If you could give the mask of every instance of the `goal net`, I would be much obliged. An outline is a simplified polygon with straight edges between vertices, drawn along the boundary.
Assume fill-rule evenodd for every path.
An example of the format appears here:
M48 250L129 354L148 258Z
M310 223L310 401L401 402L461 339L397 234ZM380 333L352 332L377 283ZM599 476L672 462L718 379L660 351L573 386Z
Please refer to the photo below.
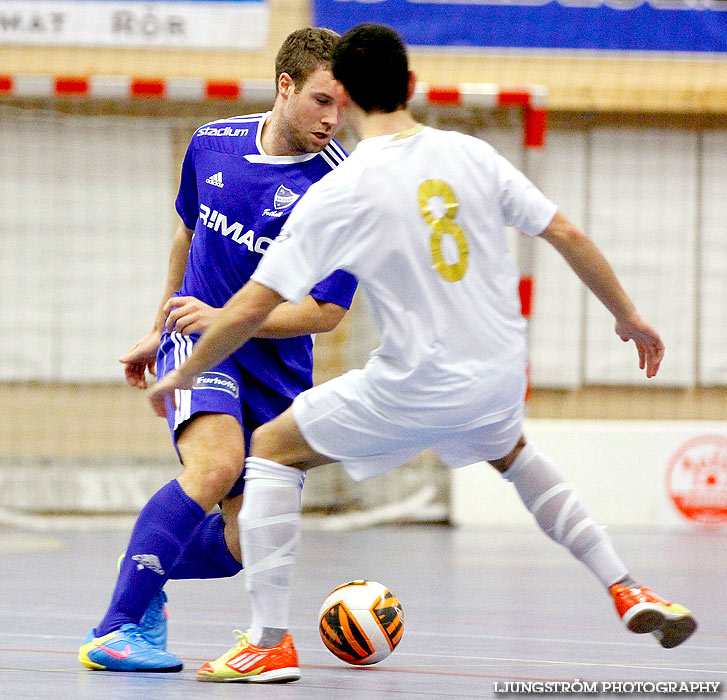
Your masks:
M124 527L149 497L180 470L164 421L154 417L142 393L126 386L118 357L149 329L162 291L175 219L174 204L180 167L189 138L201 123L225 116L260 111L272 105L273 87L265 83L213 85L187 80L183 84L121 81L105 84L102 79L71 82L42 76L27 76L0 88L6 95L0 105L0 205L4 213L0 238L0 323L5 330L0 357L0 523L39 529L98 526L98 519ZM307 522L314 527L347 528L389 521L447 521L449 476L432 452L426 452L390 474L356 485L337 464L311 472L304 491ZM492 85L469 85L440 89L420 84L412 107L419 119L431 125L457 129L487 139L526 173L535 166L544 128L543 93L538 89L504 90ZM318 337L315 347L316 383L363 365L378 338L358 299L338 329ZM356 142L344 131L342 141L349 150ZM528 273L528 253L522 249L523 272Z

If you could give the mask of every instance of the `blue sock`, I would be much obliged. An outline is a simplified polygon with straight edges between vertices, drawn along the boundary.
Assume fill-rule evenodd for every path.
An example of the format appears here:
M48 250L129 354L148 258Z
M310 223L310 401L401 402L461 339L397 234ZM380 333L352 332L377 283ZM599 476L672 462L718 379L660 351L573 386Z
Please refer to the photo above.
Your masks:
M216 512L209 515L199 524L172 568L170 579L198 579L221 578L234 576L242 569L242 565L233 557L229 550L224 537L224 522L221 513Z
M186 494L175 479L156 492L140 513L132 533L120 570L117 582L108 611L96 630L95 636L103 636L127 623L138 624L152 599L168 579L174 563L195 529L205 517L203 509Z

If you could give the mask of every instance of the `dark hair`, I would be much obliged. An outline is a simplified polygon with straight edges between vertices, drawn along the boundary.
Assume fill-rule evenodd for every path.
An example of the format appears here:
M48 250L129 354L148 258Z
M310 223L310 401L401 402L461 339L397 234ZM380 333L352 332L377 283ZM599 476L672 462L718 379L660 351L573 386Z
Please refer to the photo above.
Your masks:
M293 80L296 92L300 91L303 85L310 75L320 66L330 68L333 51L340 37L337 33L325 28L309 27L293 32L286 38L278 52L275 60L276 82L276 90L279 77L283 73L287 73Z
M396 32L385 25L370 23L365 23L352 28L341 37L333 53L332 68L334 77L341 82L355 103L366 112L393 112L406 106L409 76L408 58L404 42Z

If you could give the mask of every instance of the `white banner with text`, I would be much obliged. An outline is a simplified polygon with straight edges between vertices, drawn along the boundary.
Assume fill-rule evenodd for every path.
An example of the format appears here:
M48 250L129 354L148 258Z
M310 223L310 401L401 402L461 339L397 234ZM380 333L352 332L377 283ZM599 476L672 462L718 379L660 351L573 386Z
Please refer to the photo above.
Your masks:
M199 0L184 2L173 0L159 0L147 3L134 0L1 0L0 5L0 44L12 44L68 46L224 49L260 49L266 44L269 21L269 6L267 0Z

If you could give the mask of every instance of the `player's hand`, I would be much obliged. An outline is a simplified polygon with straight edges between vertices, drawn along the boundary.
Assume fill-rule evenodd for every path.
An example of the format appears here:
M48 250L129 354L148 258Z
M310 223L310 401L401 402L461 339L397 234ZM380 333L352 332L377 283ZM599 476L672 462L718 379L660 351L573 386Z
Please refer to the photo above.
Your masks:
M119 361L125 365L125 376L129 385L143 389L147 389L146 370L156 377L156 358L161 336L159 331L153 330L137 342L127 354L120 357Z
M178 370L173 370L157 383L149 390L148 397L154 411L157 416L166 418L168 405L172 411L177 408L174 393L178 389L191 389L195 377L187 378Z
M665 347L658 333L636 313L630 318L625 320L617 321L615 329L618 336L625 342L633 339L637 348L639 360L639 368L646 371L646 376L650 378L656 376L664 355Z
M180 333L188 334L205 331L211 324L222 309L212 307L196 298L191 296L177 296L169 299L165 305L163 311L166 318L165 324L167 332L174 330Z

